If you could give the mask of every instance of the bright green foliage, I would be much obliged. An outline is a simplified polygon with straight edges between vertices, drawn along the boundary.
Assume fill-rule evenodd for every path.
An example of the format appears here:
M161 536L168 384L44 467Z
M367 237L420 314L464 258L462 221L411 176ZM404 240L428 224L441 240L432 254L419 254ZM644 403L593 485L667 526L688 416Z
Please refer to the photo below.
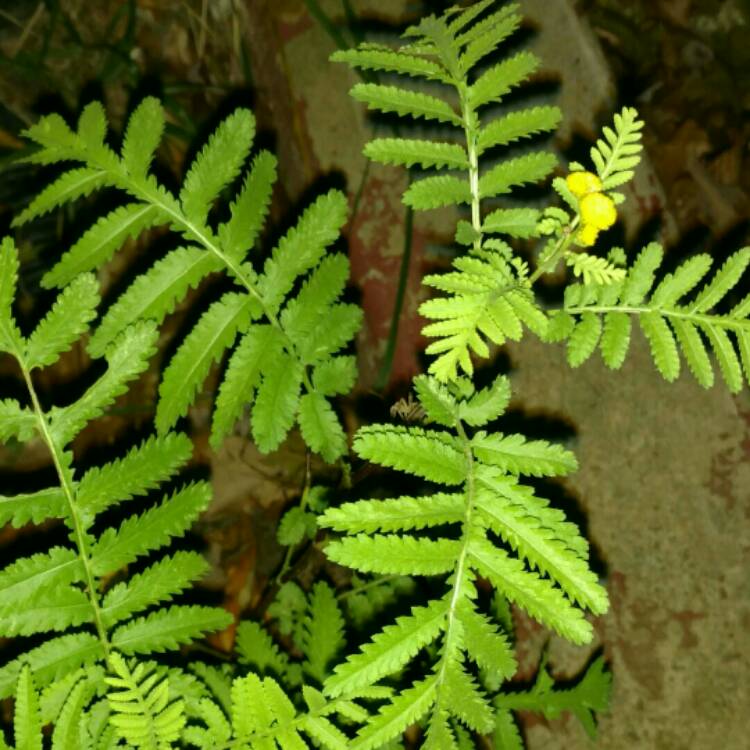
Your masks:
M278 244L262 266L248 257L262 229L276 176L276 159L264 150L256 154L249 169L244 168L254 142L255 121L250 111L239 109L222 122L193 161L177 196L168 192L148 170L163 131L164 119L159 103L146 98L130 117L120 155L105 144L106 116L100 103L86 106L75 132L58 116L47 116L26 131L27 137L41 148L28 158L36 163L72 162L83 166L73 168L44 190L15 221L18 225L102 187L118 189L129 201L95 222L42 280L48 286L93 284L72 279L107 262L128 238L137 238L150 228L166 224L184 238L185 245L172 250L133 282L108 310L91 339L88 350L100 357L127 326L146 318L160 323L190 291L211 274L225 272L237 287L212 304L182 342L165 371L159 394L156 423L159 434L165 434L188 412L210 370L239 339L220 389L211 441L218 447L247 406L252 406L253 435L262 452L274 451L298 421L307 444L331 463L347 451L343 430L328 398L338 392L317 390L315 372L349 344L362 322L360 309L338 301L349 276L348 260L343 255L326 255L346 218L347 204L344 194L334 189L315 200ZM229 208L229 219L220 223L213 218L212 208L226 190L231 190L244 170L244 177ZM68 293L82 308L75 319L85 325L86 297ZM50 352L33 352L40 363L54 354ZM65 331L59 332L59 346L66 344ZM272 336L274 340L267 350L261 345Z
M491 236L501 234L519 238L536 236L540 213L533 209L497 208L483 216L482 202L510 193L514 187L546 179L557 163L553 153L534 151L481 168L479 157L528 137L554 130L561 118L558 108L545 106L517 110L498 118L487 117L485 106L498 103L536 70L539 61L532 53L522 52L486 69L477 66L520 26L520 16L514 3L487 14L493 3L481 2L453 18L429 16L405 32L412 43L393 49L364 45L356 50L334 52L332 59L365 69L402 73L439 82L439 93L428 95L410 88L367 83L354 85L351 95L376 110L444 122L455 128L454 140L440 141L399 138L377 138L365 146L365 155L382 163L436 169L442 173L413 181L404 196L404 202L414 209L425 210L447 206L470 206L471 224L462 220L456 240L471 247L474 258L457 258L452 273L424 279L426 283L452 296L424 302L419 312L434 322L425 327L424 334L437 339L426 351L439 355L429 369L441 382L455 379L459 368L469 375L473 372L470 353L487 358L489 351L485 338L496 345L521 336L524 324L540 335L544 330L545 316L529 292L525 269L510 260L509 247Z
M422 330L426 335L439 338L427 347L426 353L440 355L430 364L430 371L439 381L446 382L457 378L459 368L469 375L473 373L472 353L485 357L489 357L489 348L485 339L499 345L508 340L520 340L524 324L538 334L543 334L548 320L531 295L524 265L508 260L504 254L480 250L471 255L458 258L453 263L454 271L425 277L423 282L450 295L429 300L420 306L420 314L433 321Z
M549 337L553 340L567 339L568 361L576 367L590 357L598 345L607 366L618 369L624 360L631 336L631 319L636 318L649 343L654 364L665 379L672 381L680 374L680 352L694 376L703 387L710 387L714 381L714 372L709 355L709 349L713 351L726 384L733 393L742 389L743 377L750 378L750 308L746 298L724 313L714 309L739 282L750 261L750 248L742 249L730 257L696 294L692 293L709 273L711 256L698 255L686 261L654 287L656 272L664 254L659 244L651 244L643 250L624 278L609 284L571 285L566 290L564 307L556 313L550 324Z
M184 713L184 701L180 699L170 701L169 680L160 676L155 670L156 664L148 662L129 664L118 654L113 652L108 659L113 675L104 678L110 688L107 697L112 713L108 722L130 746L147 750L168 750L179 737L186 720Z
M43 412L34 387L31 370L51 364L86 330L99 298L92 275L82 274L61 292L49 313L26 340L18 333L11 311L17 263L16 248L7 239L0 250L0 265L11 271L2 284L0 327L6 334L1 347L14 358L28 389L30 406L23 410L12 402L3 402L13 429L4 429L2 439L38 437L49 451L58 477L58 485L32 493L0 498L0 520L18 526L30 521L39 524L51 519L62 519L69 530L69 543L14 560L0 571L0 634L5 637L40 635L46 637L0 668L0 698L11 694L18 680L26 692L31 679L42 687L106 657L112 645L129 654L171 649L227 625L231 618L224 610L206 607L164 606L134 621L131 616L169 600L201 577L207 566L199 554L183 552L152 558L150 565L131 578L112 585L110 581L126 565L182 536L210 500L210 487L204 482L188 485L143 512L134 511L117 526L104 526L101 515L119 503L131 502L171 479L192 455L191 443L184 435L170 434L150 438L121 458L74 478L69 444L91 420L100 415L148 365L157 336L153 323L140 322L125 329L105 351L108 368L74 403ZM73 717L89 699L88 688L71 686L71 700L56 730L69 738L79 730L64 717Z
M643 121L639 120L637 111L632 108L624 108L621 114L616 114L614 120L614 129L607 127L603 128L604 138L599 139L590 152L591 158L596 167L597 173L602 182L603 190L609 190L619 186L631 180L634 174L633 170L640 161L640 153L643 148L640 142L640 132L644 125Z
M607 609L607 597L588 565L586 544L575 528L520 481L519 474L560 475L577 469L575 458L566 450L542 441L525 441L521 435L506 436L478 431L469 436L461 414L473 426L481 428L500 414L508 402L508 382L500 376L492 387L476 393L466 380L448 388L428 376L416 379L416 392L427 418L450 430L382 426L364 427L355 436L354 449L363 458L451 487L451 493L353 502L325 511L319 523L345 534L342 539L329 543L325 552L330 559L360 571L387 574L447 576L445 594L395 620L337 668L323 687L328 697L344 697L375 684L407 666L427 646L436 659L431 675L398 694L359 732L356 748L377 748L401 734L409 724L424 719L427 724L426 747L455 747L458 739L451 722L458 721L481 733L490 733L496 723L486 690L467 671L467 660L501 682L515 672L515 662L507 639L477 601L476 577L487 579L502 595L576 644L590 641L592 631L579 606L600 614ZM493 540L497 537L512 548L512 555ZM418 533L429 526L436 530L428 536Z
M587 733L592 739L596 737L595 713L607 710L612 683L612 674L606 671L603 658L599 657L591 663L578 683L570 689L554 689L553 680L545 668L546 660L540 665L534 686L528 691L499 694L492 703L499 710L497 716L496 737L499 730L502 737L512 733L511 725L515 729L510 714L510 710L523 710L541 713L549 720L557 719L563 712L570 712L580 721ZM517 747L509 743L510 748ZM524 747L518 743L517 748Z
M207 697L200 700L195 722L186 727L184 738L193 746L215 750L234 748L277 748L297 750L319 747L329 750L344 750L355 746L338 724L360 723L369 717L369 712L357 702L359 698L382 699L391 692L381 688L360 691L346 698L328 699L317 689L302 683L303 676L321 684L330 674L330 664L345 645L344 619L333 589L320 580L306 598L303 594L303 612L293 636L295 650L303 655L301 664L279 648L264 628L252 621L241 622L237 632L237 649L239 662L252 668L253 672L234 678L225 701Z

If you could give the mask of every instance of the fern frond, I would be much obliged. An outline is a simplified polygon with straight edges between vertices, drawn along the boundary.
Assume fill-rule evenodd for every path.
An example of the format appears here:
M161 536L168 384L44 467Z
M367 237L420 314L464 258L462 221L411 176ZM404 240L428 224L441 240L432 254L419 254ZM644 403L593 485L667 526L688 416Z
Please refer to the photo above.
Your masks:
M479 193L481 198L488 198L509 193L515 187L542 180L550 174L557 164L557 159L552 153L542 152L536 152L501 162L480 177L479 182Z
M179 197L184 213L196 224L204 223L211 205L223 188L237 176L250 150L255 134L255 119L249 110L239 109L227 117L211 135L208 142L194 160L185 178Z
M27 665L20 673L16 690L14 716L15 742L17 750L42 750L43 744L42 728L39 711L39 697L35 687L33 676Z
M318 317L316 327L310 334L305 341L297 346L298 355L303 364L311 366L318 365L350 343L357 331L361 328L363 317L362 309L356 305L347 303L337 303L329 308Z
M62 632L92 620L94 612L88 597L82 590L68 586L59 586L51 587L48 580L46 589L36 590L32 596L21 601L5 601L0 609L0 631L5 637L24 636L55 631Z
M463 629L467 656L480 667L492 675L495 679L503 681L513 676L517 669L517 664L510 645L504 635L499 632L495 624L490 621L488 617L479 612L469 602L464 602L460 607L458 616Z
M468 72L487 56L496 50L498 46L516 31L520 27L521 18L517 13L518 5L511 4L485 17L465 32L456 38L456 42L459 46L463 46L464 50L459 59L460 66L463 71Z
M126 390L126 384L146 369L148 360L155 350L154 346L157 338L156 326L149 322L142 322L127 329L109 348L106 355L108 370L75 403L63 408L55 408L50 411L50 431L55 442L60 445L65 445L84 428L87 423L102 414L105 408Z
M515 478L517 472L539 475L568 473L578 467L573 454L543 441L526 441L522 436L489 435L482 431L470 436L460 417L465 413L478 427L497 417L507 405L510 395L506 377L477 393L468 381L459 380L446 387L432 378L418 379L417 395L428 416L456 432L377 426L362 428L355 437L355 450L364 458L446 484L461 484L462 494L362 500L324 511L318 524L345 534L325 547L326 555L333 561L359 571L447 577L448 593L390 625L335 669L323 688L330 697L345 696L401 671L425 648L435 657L434 677L391 699L358 733L355 747L376 747L404 730L406 716L411 722L431 711L427 724L427 747L463 736L450 727L455 720L481 732L491 732L495 720L484 688L473 680L464 662L472 661L483 670L488 684L499 684L516 670L510 647L492 619L478 610L476 581L479 576L489 581L499 596L526 609L531 615L575 643L589 642L593 632L580 607L587 606L593 613L605 612L609 600L588 565L587 547L574 526ZM419 536L413 531L433 525L460 524L460 532L447 537ZM431 461L438 459L446 476L435 475ZM449 460L442 451L454 451Z
M468 374L474 373L469 350L483 357L490 355L483 336L496 344L503 344L507 339L518 340L523 332L522 323L538 333L545 331L547 321L545 315L528 294L523 284L516 279L514 269L498 254L482 253L481 257L458 258L454 262L455 271L445 274L425 277L424 283L454 295L429 300L420 306L420 313L429 319L440 321L426 325L423 334L439 338L428 346L427 353L441 355L430 364L430 372L443 382L454 380L457 376L458 367Z
M108 262L114 253L122 247L129 238L136 238L145 230L164 223L165 215L155 206L144 203L130 203L114 210L100 219L87 231L80 238L42 278L42 285L48 288L61 287L71 282L78 274L94 270Z
M243 620L238 626L236 636L235 646L240 662L248 665L261 674L266 673L269 669L279 676L286 676L289 664L289 659L286 653L280 651L267 631L257 623L249 620Z
M72 345L88 328L88 323L96 316L96 308L99 302L98 284L92 275L88 274L78 277L58 296L49 312L42 320L27 340L25 356L27 369L48 366L56 361L61 354L69 349Z
M394 113L402 117L410 117L414 119L422 119L448 123L460 127L461 119L448 102L431 95L387 85L359 83L355 85L350 91L351 96L357 100L366 104L369 108L386 113Z
M52 547L48 553L41 552L24 558L20 558L0 571L0 602L3 610L19 606L24 600L31 599L54 588L63 587L83 579L84 572L82 562L73 550L62 547Z
M333 304L341 291L335 292L327 306L314 297L316 273L327 248L336 240L347 214L347 198L336 189L318 198L276 246L260 275L244 257L256 240L268 210L276 171L276 160L266 151L259 152L229 207L229 219L215 227L209 221L210 208L222 190L239 175L253 142L255 126L251 112L238 109L219 126L192 163L177 199L147 170L163 128L163 114L156 100L147 99L139 106L128 125L120 159L103 142L107 122L101 105L86 107L76 134L59 118L50 116L28 130L27 135L43 147L35 156L37 162L74 161L82 165L41 193L22 216L23 220L86 192L90 175L99 175L90 187L107 185L127 194L131 202L107 215L88 231L45 279L48 284L63 284L81 271L99 266L130 236L148 226L167 224L190 244L173 251L139 278L109 310L90 343L91 354L102 355L129 326L147 317L160 323L182 297L212 272L226 271L241 288L210 308L186 339L166 371L157 412L157 428L162 434L186 413L210 367L237 336L246 333L250 323L262 316L283 338L283 353L293 360L307 393L316 393L309 369L320 364L350 342L361 322L361 313L351 304ZM332 424L327 410L325 424L332 434L322 442L315 430L304 430L329 459L344 451L342 426ZM231 384L231 408L219 410L222 435L245 403L251 402L252 392L240 399ZM286 330L278 314L285 302L287 311L298 310L297 325ZM264 442L270 451L293 425L297 415L294 408L290 422ZM309 272L313 272L298 299L289 299L291 291ZM139 155L134 141L143 137L146 153ZM301 322L314 309L319 319ZM10 335L13 348L21 344L20 336ZM204 349L196 343L204 338L212 343ZM215 430L212 441L217 444L222 436ZM0 342L7 337L0 323ZM305 403L323 403L314 396Z
M572 600L600 615L608 609L608 600L606 594L598 584L597 579L584 560L571 554L566 545L556 539L551 531L543 527L538 519L525 515L527 509L511 504L507 499L493 492L489 494L481 492L478 496L478 507L489 527L508 541L519 554L559 583Z
M469 169L468 157L464 148L457 144L424 140L393 138L377 138L367 143L363 153L372 160L384 164L411 167L418 164L424 169L431 167L457 169Z
M470 564L482 575L486 577L512 601L524 609L536 619L555 630L573 643L580 644L588 643L591 639L592 631L591 625L585 620L581 611L570 604L560 591L547 580L525 570L522 563L518 560L510 557L501 549L493 547L485 540L469 545Z
M8 442L11 438L22 442L26 442L32 439L39 425L36 417L32 411L22 407L13 399L0 400L0 442Z
M436 685L436 679L433 675L416 683L402 692L397 696L371 720L359 734L356 741L356 750L376 750L400 735L410 726L425 716L429 711L435 701Z
M102 602L102 618L108 628L125 619L130 615L158 602L168 601L199 579L209 569L206 560L199 553L183 551L163 558L126 582L119 583L107 592Z
M713 384L714 376L706 345L712 349L724 379L732 392L739 392L743 382L741 360L750 330L749 309L735 307L726 315L712 310L737 285L750 262L750 247L733 254L693 300L689 299L690 294L709 271L710 257L701 254L686 261L672 273L666 275L651 293L663 255L660 245L652 243L643 250L622 280L607 284L571 285L566 291L564 308L554 316L560 322L555 326L561 338L568 338L568 359L573 367L586 361L598 346L607 365L613 368L621 367L628 349L631 329L630 316L636 317L649 343L652 357L658 370L666 380L674 380L680 372L680 352L699 383L706 388ZM736 344L730 337L730 332L736 339Z
M22 347L22 338L16 326L12 313L12 306L15 298L19 264L18 253L12 238L5 237L0 244L0 351L12 352Z
M109 309L89 341L88 350L94 356L101 356L109 345L125 328L139 320L151 319L160 324L191 288L195 288L204 277L221 269L221 263L214 255L195 247L182 247L171 251L162 259L158 261L147 271L136 278L130 286Z
M445 628L448 603L444 598L432 601L428 607L413 607L410 615L397 618L393 625L388 625L356 654L339 664L325 686L327 694L334 697L348 694L363 687L373 684L385 676L396 672L409 662L424 646L434 641Z
M345 645L344 628L344 620L333 589L323 581L319 581L313 588L309 596L309 612L303 624L300 647L305 656L303 670L322 684L328 675L331 662Z
M118 653L111 653L108 660L113 676L105 677L105 682L112 688L108 691L107 700L112 712L108 722L116 729L117 734L132 746L146 750L167 750L177 741L186 722L184 701L180 699L170 701L168 677L161 680L154 663L134 662L130 666Z
M468 89L468 98L472 107L477 108L492 102L498 102L508 93L520 84L537 70L541 61L537 56L530 52L521 52L484 72L477 79Z
M434 526L462 522L465 513L464 498L462 494L437 493L424 498L406 497L346 503L336 508L328 508L321 517L327 526L339 532L355 533L362 532L367 533L422 529Z
M313 386L318 393L328 397L349 392L354 385L357 377L356 359L352 356L336 356L324 360L314 367L312 375Z
M464 179L448 176L437 176L426 178L412 182L404 194L403 200L406 205L417 210L428 210L453 205L469 204L473 200L469 183Z
M282 311L279 321L284 331L298 347L304 346L308 337L314 334L323 317L328 315L331 307L341 295L346 285L350 271L349 262L346 256L339 253L326 256L305 281L298 295L290 299Z
M216 448L230 431L246 405L252 402L254 391L260 383L262 375L267 372L268 368L282 353L284 342L279 330L269 325L253 325L242 337L238 346L231 356L218 395L212 423L211 444Z
M510 144L522 138L527 138L540 133L552 132L558 127L562 114L558 107L550 106L539 106L531 108L515 111L493 120L479 130L477 141L477 155L480 156L489 149Z
M598 284L605 285L621 280L625 277L625 270L614 266L608 260L581 252L566 255L566 262L573 270L575 277L583 277L584 285Z
M407 472L441 484L453 485L462 483L464 477L462 453L453 445L449 434L435 431L425 431L420 428L382 425L361 428L356 435L353 447L359 456L376 462L381 465Z
M365 572L374 572L384 574L394 574L437 575L451 570L460 548L459 542L448 539L435 540L404 535L372 535L360 534L355 536L332 542L326 548L326 555L335 562Z
M87 633L72 633L48 640L41 645L27 652L0 668L0 697L5 698L11 694L22 668L28 664L36 682L42 687L56 680L61 676L74 671L82 665L95 663L104 657L104 649L102 643L95 635Z
M459 404L458 413L459 419L474 427L483 427L504 413L510 401L511 393L509 379L504 376L498 376L491 385L472 394Z
M230 220L219 226L218 236L229 257L237 261L242 260L248 251L253 248L269 208L273 187L276 180L276 159L270 152L262 151L255 158L241 190L236 199L230 204Z
M396 50L367 48L362 48L354 50L338 50L330 56L331 61L346 63L353 67L368 70L398 73L414 77L422 77L429 80L444 81L448 78L446 72L439 64L427 59Z
M117 503L129 500L135 496L144 495L174 475L190 459L192 452L192 445L187 435L171 433L161 437L151 437L130 451L125 457L102 466L90 469L81 479L77 486L76 497L78 506L91 518Z
M543 440L529 441L519 434L506 436L500 433L489 435L479 433L472 440L473 453L481 461L499 468L503 473L542 476L564 475L576 471L578 467L575 455L558 445L550 444Z
M482 232L493 234L507 234L515 238L527 239L535 235L537 231L536 227L541 215L537 209L519 208L517 209L498 209L489 214L484 220L482 226Z
M232 623L233 619L230 613L219 608L193 605L174 605L165 609L161 609L149 615L135 619L116 628L112 635L112 646L127 654L160 652L177 649L181 645L189 643L200 638L203 634L223 629Z
M328 400L324 397L316 393L308 393L301 396L299 403L298 418L300 429L305 443L314 451L320 454L328 463L333 463L346 452L346 436L340 423Z
M614 117L614 130L608 127L603 128L604 138L598 140L595 146L591 150L590 154L602 184L603 190L609 190L629 181L634 175L634 169L640 161L641 143L641 133L644 123L638 119L638 112L633 108L626 107Z
M252 432L255 441L261 451L268 452L278 447L293 425L297 412L303 380L303 371L299 362L286 353L282 354L269 364L257 393L252 412ZM323 438L322 433L316 436Z
M290 291L297 277L316 266L321 259L327 247L337 239L341 228L346 220L347 206L346 197L339 191L333 190L321 196L310 206L306 209L299 221L281 240L264 266L264 272L259 284L263 290L263 301L266 309L273 313L277 312L284 298Z
M11 524L14 528L19 528L30 522L38 525L46 520L65 517L67 512L66 498L60 488L50 488L31 493L24 493L13 496L0 496L0 526ZM0 401L0 425L3 419L2 405Z
M232 345L238 333L246 329L257 310L251 297L239 293L229 292L210 306L183 341L165 371L159 389L160 398L157 407L155 422L158 432L162 434L172 428L180 417L185 416L190 405L193 401L196 393L208 374L211 365L221 357L226 349Z
M108 176L105 170L84 167L71 170L65 173L46 188L19 214L13 219L12 226L18 227L55 209L65 204L87 196L97 189L107 184Z
M152 97L146 97L133 112L128 121L123 141L121 153L123 163L129 175L135 178L145 178L152 160L161 140L165 125L163 109L159 101Z
M564 712L569 712L576 716L591 739L596 737L595 713L607 710L611 691L612 681L611 673L605 671L604 659L599 657L590 664L581 680L570 689L555 689L553 681L546 671L544 660L540 667L535 683L530 690L496 695L493 703L500 713L507 717L506 721L511 723L510 710L531 710L543 714L548 720L554 720Z
M148 510L139 516L135 515L125 520L118 529L108 528L101 534L91 550L91 565L96 575L106 575L134 561L139 557L166 544L173 537L181 535L188 529L199 513L207 507L211 497L211 489L207 483L200 482L187 485L169 497L165 497L162 503Z
M66 750L73 747L84 747L83 715L86 707L91 698L94 689L86 679L79 679L69 693L56 719L52 739L52 750Z

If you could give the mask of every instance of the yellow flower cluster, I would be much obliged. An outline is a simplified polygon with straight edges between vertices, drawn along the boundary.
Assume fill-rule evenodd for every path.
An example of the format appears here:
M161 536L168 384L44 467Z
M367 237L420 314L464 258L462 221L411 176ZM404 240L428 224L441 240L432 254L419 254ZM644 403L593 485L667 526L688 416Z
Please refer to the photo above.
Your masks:
M578 171L570 174L566 179L567 186L578 200L582 224L576 239L582 246L592 246L595 242L600 231L605 230L612 226L615 222L617 214L614 202L609 196L602 192L602 184L600 179L592 173Z

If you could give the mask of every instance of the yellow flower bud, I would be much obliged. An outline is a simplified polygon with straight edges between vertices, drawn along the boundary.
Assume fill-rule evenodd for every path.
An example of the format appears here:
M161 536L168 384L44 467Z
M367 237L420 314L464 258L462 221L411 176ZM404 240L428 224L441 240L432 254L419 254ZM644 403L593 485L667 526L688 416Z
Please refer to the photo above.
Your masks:
M594 226L589 224L583 226L577 233L576 239L579 244L583 246L589 247L594 245L600 231Z
M585 195L602 190L602 185L601 181L594 173L579 171L573 172L567 176L566 181L567 186L572 193L579 199Z
M591 225L598 230L604 230L609 228L615 223L617 215L616 208L613 200L608 196L602 193L592 193L583 197L580 201L580 209L582 221L584 225Z

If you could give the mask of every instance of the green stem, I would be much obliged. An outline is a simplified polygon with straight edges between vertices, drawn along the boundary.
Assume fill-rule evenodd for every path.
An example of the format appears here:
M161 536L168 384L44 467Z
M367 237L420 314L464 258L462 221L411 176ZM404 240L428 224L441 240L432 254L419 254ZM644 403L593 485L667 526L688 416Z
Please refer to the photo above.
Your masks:
M42 409L28 369L20 353L14 353L18 362L31 399L41 435L49 449L57 475L68 505L74 540L83 566L87 592L93 611L96 630L105 652L105 657L109 655L110 645L103 619L97 593L96 583L87 546L84 524L75 501L74 491L68 475L63 467L62 452L50 432L46 416Z
M474 459L470 440L460 420L456 418L456 429L462 444L466 466L466 482L465 486L466 498L465 514L462 526L462 547L453 576L454 582L448 609L445 631L445 641L442 651L440 668L436 676L436 705L439 705L441 688L449 661L448 657L455 649L455 632L456 610L462 598L466 596L463 585L463 581L467 574L466 570L475 497L475 478Z
M542 275L554 269L558 262L566 253L573 239L575 231L580 221L580 217L576 216L567 228L563 235L559 238L557 246L551 254L549 258L532 273L528 280L529 285L533 285Z
M459 91L461 107L461 114L463 122L469 163L469 181L471 197L471 216L472 226L475 232L474 248L475 252L481 249L482 230L481 217L481 197L479 187L479 167L478 163L476 115L468 100L468 88L464 85Z
M646 314L652 312L656 312L665 317L675 318L689 321L695 324L706 326L716 326L736 331L750 331L750 323L745 320L734 320L706 314L698 314L690 311L670 310L657 307L604 305L592 305L590 306L579 306L562 308L566 312L573 314L581 314L587 312L602 314L610 313L639 314Z
M301 511L305 511L307 507L311 485L311 458L309 450L306 453L306 468L305 483L299 507ZM274 579L274 586L279 586L283 578L286 574L291 564L292 556L297 545L291 545L287 548L281 569Z

